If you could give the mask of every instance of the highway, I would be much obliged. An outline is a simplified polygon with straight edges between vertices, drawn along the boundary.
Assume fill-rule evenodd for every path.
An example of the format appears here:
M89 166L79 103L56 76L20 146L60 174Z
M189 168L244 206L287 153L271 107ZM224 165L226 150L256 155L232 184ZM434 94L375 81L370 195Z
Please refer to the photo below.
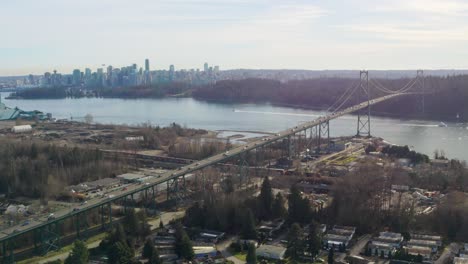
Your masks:
M109 192L105 197L89 199L86 204L70 208L64 209L54 212L54 219L48 219L48 216L41 217L36 220L31 219L28 225L23 225L20 224L1 231L0 236L0 242L12 239L23 234L48 225L52 222L60 221L74 216L84 211L88 211L118 200L127 196L150 189L155 186L180 177L187 174L204 168L236 157L241 154L286 138L304 130L309 129L327 121L355 112L368 106L367 100L366 102L347 108L341 111L332 113L326 116L318 118L312 121L304 123L299 126L279 132L275 134L230 150L210 157L200 161L195 161L190 164L162 174L149 175L154 177L143 184L128 185L125 189L120 189ZM395 97L408 94L406 93L388 95L369 101L370 106Z

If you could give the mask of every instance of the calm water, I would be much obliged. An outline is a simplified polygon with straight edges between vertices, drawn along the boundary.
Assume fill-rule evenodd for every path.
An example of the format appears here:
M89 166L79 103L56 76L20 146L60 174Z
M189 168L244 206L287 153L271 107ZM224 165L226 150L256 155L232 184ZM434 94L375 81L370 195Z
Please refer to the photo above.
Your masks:
M52 113L55 118L64 118L80 120L88 113L93 116L95 122L134 125L149 122L154 125L160 125L164 126L174 122L190 127L217 130L253 131L274 132L287 128L308 120L314 119L323 114L323 112L275 106L267 104L223 104L202 102L189 98L143 99L118 99L85 98L81 99L31 100L2 100L10 107L18 107L24 110L39 110ZM435 149L443 149L448 157L468 160L468 130L448 123L449 127L438 127L438 121L413 121L373 117L371 131L374 136L379 136L392 143L411 146L416 150L427 154L431 156ZM331 136L347 136L356 134L356 116L345 116L330 122ZM2 94L3 99L6 94Z

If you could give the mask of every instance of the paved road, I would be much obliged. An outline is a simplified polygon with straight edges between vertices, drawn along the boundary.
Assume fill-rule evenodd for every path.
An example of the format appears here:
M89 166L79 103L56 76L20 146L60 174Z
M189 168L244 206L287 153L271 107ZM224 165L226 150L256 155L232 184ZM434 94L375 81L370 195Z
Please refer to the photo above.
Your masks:
M42 260L36 263L41 264L46 263L51 261L60 260L64 261L69 255L70 253L70 251L68 251L61 254L57 255L56 255L52 257L45 259ZM90 249L98 247L101 241L102 240L99 240L92 243L88 244L87 245L88 249Z
M371 235L370 234L366 234L358 238L358 239L354 245L350 250L350 255L355 255L359 256L360 252L363 252L366 245L370 240L371 239Z
M228 249L232 242L237 241L239 237L233 236L231 237L230 237L220 243L216 245L216 249L221 252L223 256L227 259L231 261L235 264L244 264L247 263L243 261L238 259L231 254Z
M439 259L434 262L436 264L448 264L450 261L459 250L460 246L456 243L452 243L445 247L443 252L439 258Z
M151 230L153 230L158 229L161 219L164 225L168 224L171 220L178 219L182 218L185 214L185 211L178 211L174 212L166 212L161 214L160 217L157 218L153 220L148 221Z

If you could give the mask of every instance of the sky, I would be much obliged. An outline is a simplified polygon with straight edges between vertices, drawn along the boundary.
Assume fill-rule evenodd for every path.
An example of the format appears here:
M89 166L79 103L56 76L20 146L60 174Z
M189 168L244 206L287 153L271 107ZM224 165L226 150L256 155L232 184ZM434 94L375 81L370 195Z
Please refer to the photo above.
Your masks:
M267 0L60 0L11 0L0 3L0 76L30 74L39 74L56 69L63 73L69 73L76 68L83 70L87 67L94 69L103 65L124 66L136 63L143 67L145 58L150 59L152 69L167 69L171 63L178 69L203 68L203 63L207 62L211 65L219 65L221 69L249 68L256 69L308 69L312 70L337 69L468 69L468 0L287 0L283 1Z

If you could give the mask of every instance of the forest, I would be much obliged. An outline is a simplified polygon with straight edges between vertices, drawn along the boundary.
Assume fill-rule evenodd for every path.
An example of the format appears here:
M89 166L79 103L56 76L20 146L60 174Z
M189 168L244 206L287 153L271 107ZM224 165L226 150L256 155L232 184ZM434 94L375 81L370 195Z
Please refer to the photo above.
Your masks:
M249 103L269 103L294 106L315 109L327 109L335 103L345 92L349 88L358 85L359 80L346 78L319 78L306 80L296 80L285 82L263 79L225 80L212 85L203 86L193 91L192 97L202 100ZM457 75L459 76L437 77L429 76L424 78L425 93L424 113L422 109L422 94L416 94L399 97L379 104L372 107L373 114L411 118L418 118L448 120L464 122L468 120L468 106L466 102L468 98L468 75ZM391 90L397 90L409 83L411 79L377 79L378 83ZM363 92L355 92L342 107L343 108L365 100ZM385 95L382 91L376 89L373 85L369 84L371 97L377 97ZM417 90L414 92L422 92Z
M10 195L15 195L46 199L51 196L59 194L65 186L98 179L113 176L125 170L125 166L119 162L104 161L101 153L97 149L59 146L40 142L28 141L2 140L0 146L0 170L2 174L0 178L0 192Z

